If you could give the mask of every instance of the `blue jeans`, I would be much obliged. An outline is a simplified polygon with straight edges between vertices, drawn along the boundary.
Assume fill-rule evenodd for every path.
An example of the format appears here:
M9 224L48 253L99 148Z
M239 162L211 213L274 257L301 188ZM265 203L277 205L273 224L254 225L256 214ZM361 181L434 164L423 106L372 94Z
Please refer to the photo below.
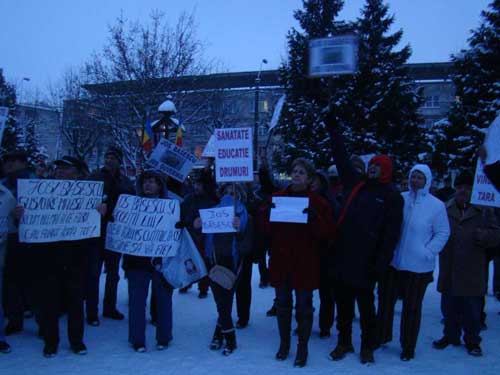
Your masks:
M134 345L145 346L146 314L146 304L150 280L152 283L152 287L156 297L156 306L157 324L156 339L159 344L167 345L172 339L172 296L173 290L169 284L164 280L162 274L157 271L152 272L133 270L127 271L129 302L129 342Z

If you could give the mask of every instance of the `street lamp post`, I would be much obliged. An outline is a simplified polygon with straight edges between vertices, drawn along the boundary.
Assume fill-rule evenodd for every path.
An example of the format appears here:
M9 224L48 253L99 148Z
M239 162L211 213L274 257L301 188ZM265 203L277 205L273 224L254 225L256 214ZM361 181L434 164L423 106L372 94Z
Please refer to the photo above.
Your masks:
M260 81L261 81L260 77L262 68L262 64L267 64L268 61L266 59L262 59L257 76L255 82L255 101L254 106L255 104L254 115L254 131L253 144L254 152L253 159L254 165L254 170L257 170L258 164L258 160L257 156L258 152L258 138L259 116L259 97Z

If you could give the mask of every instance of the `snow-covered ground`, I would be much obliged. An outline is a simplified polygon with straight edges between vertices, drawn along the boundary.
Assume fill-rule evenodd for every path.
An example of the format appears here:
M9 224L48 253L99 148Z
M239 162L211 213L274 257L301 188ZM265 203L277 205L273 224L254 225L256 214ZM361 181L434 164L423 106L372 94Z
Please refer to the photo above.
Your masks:
M0 375L31 374L118 374L122 375L173 374L286 374L291 371L303 374L335 373L342 374L371 374L378 373L386 375L403 373L424 374L442 373L451 375L468 374L500 374L500 304L492 295L487 296L488 330L482 333L484 357L474 358L468 355L463 347L450 347L440 352L431 347L432 340L441 337L442 331L439 297L435 282L430 285L425 298L422 325L415 359L409 362L401 362L399 358L399 321L401 306L397 306L395 329L395 341L375 353L376 364L369 366L360 365L358 354L348 355L343 361L335 362L328 360L328 354L336 343L336 336L326 340L319 338L317 314L309 347L309 359L306 367L302 369L293 368L295 341L293 341L291 355L287 361L279 362L273 358L279 342L275 318L266 317L265 312L271 305L274 293L272 288L258 289L258 271L255 266L253 280L253 295L250 324L246 329L237 331L238 349L231 357L223 357L220 352L212 352L208 348L216 317L215 305L211 294L204 300L198 299L196 287L185 295L174 294L174 340L166 351L155 351L155 328L149 324L147 328L148 351L142 354L134 352L127 343L127 321L118 322L102 318L100 327L85 327L85 340L89 353L85 356L77 356L71 352L67 341L65 319L61 320L61 342L58 355L48 360L42 356L43 342L36 338L36 328L32 319L28 320L24 333L7 338L13 349L9 355L0 355ZM126 282L122 279L119 285L119 307L122 312L127 312L127 295ZM359 353L359 322L355 321L353 337L356 352ZM319 306L319 299L315 292L316 313Z

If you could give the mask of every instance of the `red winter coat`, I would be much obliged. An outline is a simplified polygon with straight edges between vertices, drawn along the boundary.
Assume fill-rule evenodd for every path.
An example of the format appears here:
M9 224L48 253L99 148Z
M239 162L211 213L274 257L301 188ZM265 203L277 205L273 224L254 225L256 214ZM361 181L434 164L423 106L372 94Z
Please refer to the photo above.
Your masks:
M290 187L276 193L272 197L309 197L309 220L308 224L269 222L269 208L271 200L260 209L259 222L260 228L271 240L270 262L269 266L271 286L280 288L286 280L290 280L292 289L313 290L319 288L320 276L320 245L322 241L328 240L333 233L333 224L331 208L328 202L318 194L311 192L293 193Z

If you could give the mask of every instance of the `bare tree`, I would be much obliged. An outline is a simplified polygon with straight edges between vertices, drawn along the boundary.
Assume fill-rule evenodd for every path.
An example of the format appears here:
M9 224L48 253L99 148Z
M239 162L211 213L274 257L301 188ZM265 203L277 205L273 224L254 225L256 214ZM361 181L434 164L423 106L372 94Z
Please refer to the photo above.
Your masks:
M180 113L187 109L183 121L190 120L205 111L207 104L206 96L202 99L180 87L187 84L195 89L199 77L210 72L212 65L204 61L203 56L204 44L197 38L194 14L182 13L175 25L171 26L160 11L152 11L148 25L144 25L134 22L129 22L121 15L109 29L109 38L101 53L94 53L83 69L88 98L99 111L97 118L102 128L107 129L113 141L123 148L126 160L135 167L135 159L140 146L136 130L145 124L148 113L152 113L160 103L164 101L167 95L171 95Z

